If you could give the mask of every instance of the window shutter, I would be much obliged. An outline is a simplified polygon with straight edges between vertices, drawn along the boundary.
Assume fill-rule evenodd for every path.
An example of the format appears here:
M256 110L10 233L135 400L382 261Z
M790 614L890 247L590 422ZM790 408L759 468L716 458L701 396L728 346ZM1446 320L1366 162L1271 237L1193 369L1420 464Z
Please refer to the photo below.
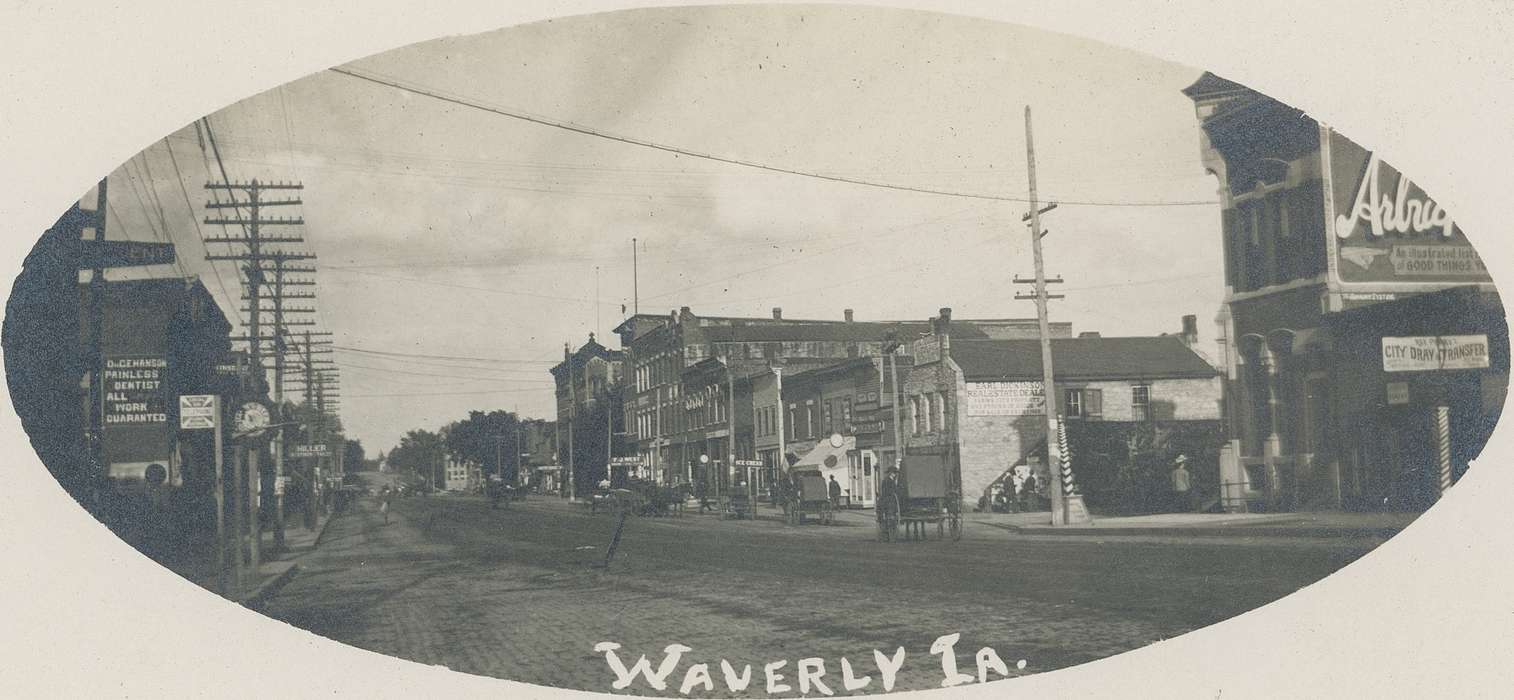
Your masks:
M1084 408L1083 406L1084 415L1088 417L1100 417L1102 414L1102 389L1085 389L1083 392Z

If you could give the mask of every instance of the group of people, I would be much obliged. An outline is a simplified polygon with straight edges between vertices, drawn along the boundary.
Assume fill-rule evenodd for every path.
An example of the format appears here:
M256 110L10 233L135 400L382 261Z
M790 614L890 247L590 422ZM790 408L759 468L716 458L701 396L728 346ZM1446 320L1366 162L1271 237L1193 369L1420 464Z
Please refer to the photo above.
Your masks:
M993 510L1000 512L1027 512L1038 509L1039 485L1034 473L1027 473L1022 480L1007 475L994 493L993 500Z

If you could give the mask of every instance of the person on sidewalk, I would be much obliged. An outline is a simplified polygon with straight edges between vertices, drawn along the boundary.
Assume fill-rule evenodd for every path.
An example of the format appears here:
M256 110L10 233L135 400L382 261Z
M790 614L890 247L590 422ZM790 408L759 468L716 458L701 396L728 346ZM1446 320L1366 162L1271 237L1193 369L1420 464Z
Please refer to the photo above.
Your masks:
M1030 512L1035 504L1032 499L1036 497L1037 482L1034 473L1030 473L1025 477L1020 491L1021 511L1026 512Z
M1186 466L1188 459L1185 454L1179 454L1174 461L1174 468L1171 475L1171 485L1173 497L1173 505L1175 510L1181 512L1192 512L1195 508L1192 497L1191 475Z
M828 496L833 509L840 509L840 500L842 489L840 485L836 480L835 475L831 475L828 487Z
M379 510L383 514L384 522L387 526L389 522L388 512L390 500L390 492L385 488L380 498L380 506Z

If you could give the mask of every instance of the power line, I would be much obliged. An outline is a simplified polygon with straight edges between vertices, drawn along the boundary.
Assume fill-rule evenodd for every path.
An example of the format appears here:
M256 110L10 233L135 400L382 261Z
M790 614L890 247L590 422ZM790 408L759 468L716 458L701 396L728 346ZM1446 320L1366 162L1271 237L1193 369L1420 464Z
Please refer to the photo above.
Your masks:
M196 240L205 256L209 256L210 252L204 241L203 231L195 214L193 205L187 191L182 172L177 161L171 144L165 136L163 142L167 151L173 168L191 220L196 232ZM228 291L220 271L213 262L207 261L212 275L228 304L234 306L237 300ZM240 326L240 317L236 314L231 314L235 325Z
M509 389L474 391L450 392L393 393L383 394L363 394L345 395L343 399L404 397L483 395L510 394L532 392L540 392L541 388L531 388L529 389Z
M361 275L425 285L519 296L574 302L585 304L595 304L593 300L540 294L536 293L466 285L442 282L437 282L406 277L383 274L361 269L332 267L328 269L345 273ZM602 305L615 307L620 304L613 302L601 302Z
M1010 202L1029 202L1026 198L944 190L882 182L779 167L754 161L710 154L638 138L620 135L579 125L492 106L470 99L445 95L440 92L366 74L347 68L327 69L339 74L442 101L536 124L621 143L680 155L749 168L834 182L924 194ZM1181 206L1205 206L1218 204L1213 200L1194 200L1155 202L1126 202L1059 199L1058 203L1064 205L1136 207Z
M531 383L552 384L551 380L504 377L487 377L476 375L464 375L421 372L354 364L343 362L334 362L335 366L347 368L397 374L433 377L463 379L478 381L491 381L521 383Z
M385 356L392 356L406 358L417 358L505 363L535 363L556 364L561 360L536 360L508 359L442 355L419 353L404 353L389 351L378 351L350 346L336 345L329 346L336 350Z

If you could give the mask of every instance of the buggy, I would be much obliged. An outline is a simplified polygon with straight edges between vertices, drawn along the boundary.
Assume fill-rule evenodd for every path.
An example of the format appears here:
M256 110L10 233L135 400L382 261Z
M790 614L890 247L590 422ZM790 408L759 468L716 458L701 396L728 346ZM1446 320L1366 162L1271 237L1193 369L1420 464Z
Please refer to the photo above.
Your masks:
M803 524L807 515L815 515L823 524L830 525L834 518L833 506L830 499L827 485L818 469L794 473L794 481L797 487L789 496L788 518L791 524Z
M926 539L925 528L927 524L936 524L938 539L944 539L948 534L954 542L961 539L963 529L960 490L956 484L956 472L951 467L951 459L908 459L901 475L899 492L886 497L894 499L892 503L879 502L876 509L880 540L891 540L901 523L905 529L905 539Z

